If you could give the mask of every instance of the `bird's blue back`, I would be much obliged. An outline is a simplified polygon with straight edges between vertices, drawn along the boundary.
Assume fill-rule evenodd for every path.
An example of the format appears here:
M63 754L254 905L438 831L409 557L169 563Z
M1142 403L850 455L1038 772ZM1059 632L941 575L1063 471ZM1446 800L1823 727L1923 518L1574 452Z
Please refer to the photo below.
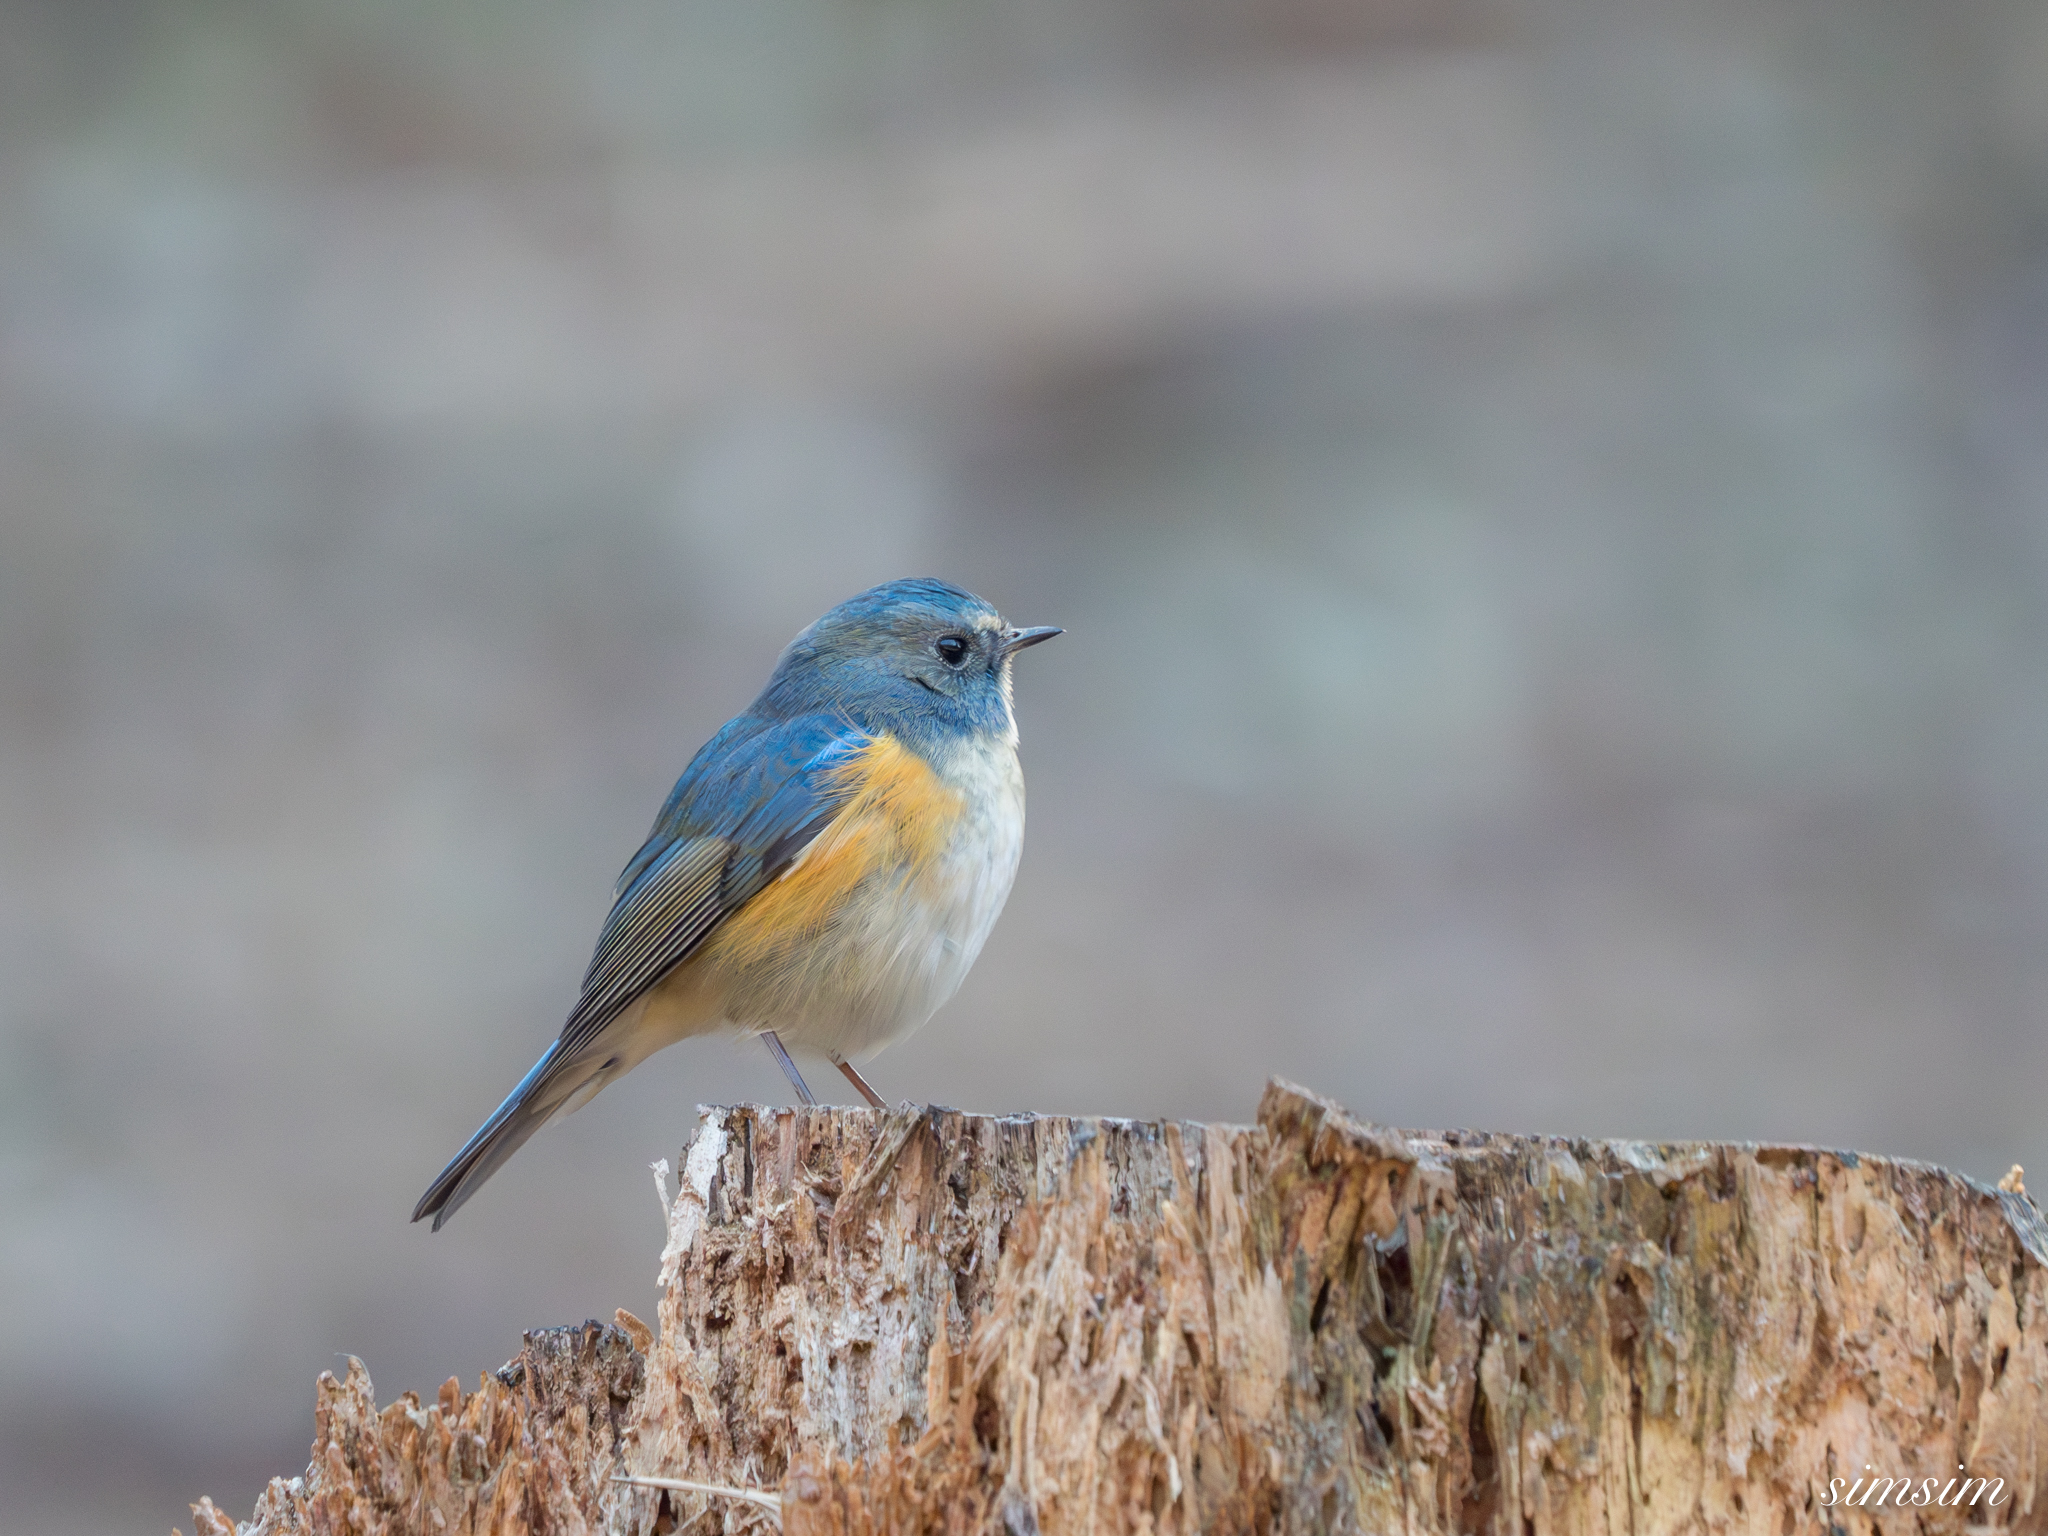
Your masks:
M754 877L763 875L760 859L833 806L833 769L867 741L886 733L928 756L948 737L1010 728L1009 704L996 677L958 697L936 694L904 677L889 661L889 650L898 633L943 621L970 627L995 619L994 609L974 595L934 578L890 582L840 604L790 643L759 697L708 741L678 778L645 843L620 875L620 898L669 845L692 838L717 835L738 844L737 865L755 860Z

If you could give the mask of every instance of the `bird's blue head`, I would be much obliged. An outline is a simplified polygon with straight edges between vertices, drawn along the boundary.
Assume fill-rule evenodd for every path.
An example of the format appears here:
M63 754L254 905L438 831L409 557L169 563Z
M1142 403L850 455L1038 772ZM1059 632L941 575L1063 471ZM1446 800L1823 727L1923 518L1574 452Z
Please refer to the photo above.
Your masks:
M1053 627L1020 629L1007 624L993 606L978 596L935 578L912 578L885 583L841 603L798 635L785 649L761 701L778 712L839 708L865 729L890 730L922 741L963 732L991 733L1015 740L1010 698L1010 661L1017 651L1063 632Z

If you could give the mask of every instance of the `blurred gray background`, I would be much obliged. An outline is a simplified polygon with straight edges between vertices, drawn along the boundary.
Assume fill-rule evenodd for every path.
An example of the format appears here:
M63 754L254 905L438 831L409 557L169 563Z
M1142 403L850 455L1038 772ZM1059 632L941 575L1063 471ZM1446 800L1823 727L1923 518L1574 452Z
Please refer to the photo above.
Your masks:
M203 1492L245 1517L264 1478L304 1466L316 1373L359 1353L385 1399L502 1362L525 1327L652 1308L660 1223L646 1163L679 1149L700 1102L784 1094L758 1047L690 1042L535 1141L438 1237L405 1222L420 1189L559 1027L621 866L698 742L751 698L784 640L833 601L884 577L937 572L1068 636L1019 666L1032 833L1010 909L960 999L872 1069L887 1094L985 1109L1249 1118L1265 1076L1283 1072L1384 1121L1601 1135L1802 1139L1942 1160L1986 1179L2048 1157L2048 43L2040 0L447 0L10 0L0 8L0 1482L5 1533L165 1532Z

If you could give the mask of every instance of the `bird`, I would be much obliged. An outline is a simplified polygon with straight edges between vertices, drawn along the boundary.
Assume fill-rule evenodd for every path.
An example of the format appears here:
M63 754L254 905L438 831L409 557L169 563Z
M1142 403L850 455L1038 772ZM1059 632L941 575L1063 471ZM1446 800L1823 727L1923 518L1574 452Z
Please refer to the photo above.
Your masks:
M873 1107L887 1106L853 1064L918 1029L960 986L1005 905L1022 853L1024 794L1010 667L1017 653L1065 632L1056 626L1014 628L986 600L938 578L910 578L878 585L836 606L788 643L761 694L696 752L620 877L575 1004L555 1041L431 1184L412 1214L439 1229L538 1128L582 1105L660 1048L718 1030L759 1035L804 1104L816 1104L790 1049L823 1054Z

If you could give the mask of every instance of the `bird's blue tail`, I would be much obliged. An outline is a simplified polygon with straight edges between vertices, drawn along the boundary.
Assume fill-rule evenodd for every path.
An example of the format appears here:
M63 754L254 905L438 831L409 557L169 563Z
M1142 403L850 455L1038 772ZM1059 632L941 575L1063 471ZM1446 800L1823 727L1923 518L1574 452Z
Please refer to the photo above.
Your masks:
M563 1049L559 1041L546 1052L497 1109L435 1179L414 1210L413 1222L433 1216L433 1230L438 1230L512 1154L562 1106L560 1094L542 1095L539 1090L558 1064Z

